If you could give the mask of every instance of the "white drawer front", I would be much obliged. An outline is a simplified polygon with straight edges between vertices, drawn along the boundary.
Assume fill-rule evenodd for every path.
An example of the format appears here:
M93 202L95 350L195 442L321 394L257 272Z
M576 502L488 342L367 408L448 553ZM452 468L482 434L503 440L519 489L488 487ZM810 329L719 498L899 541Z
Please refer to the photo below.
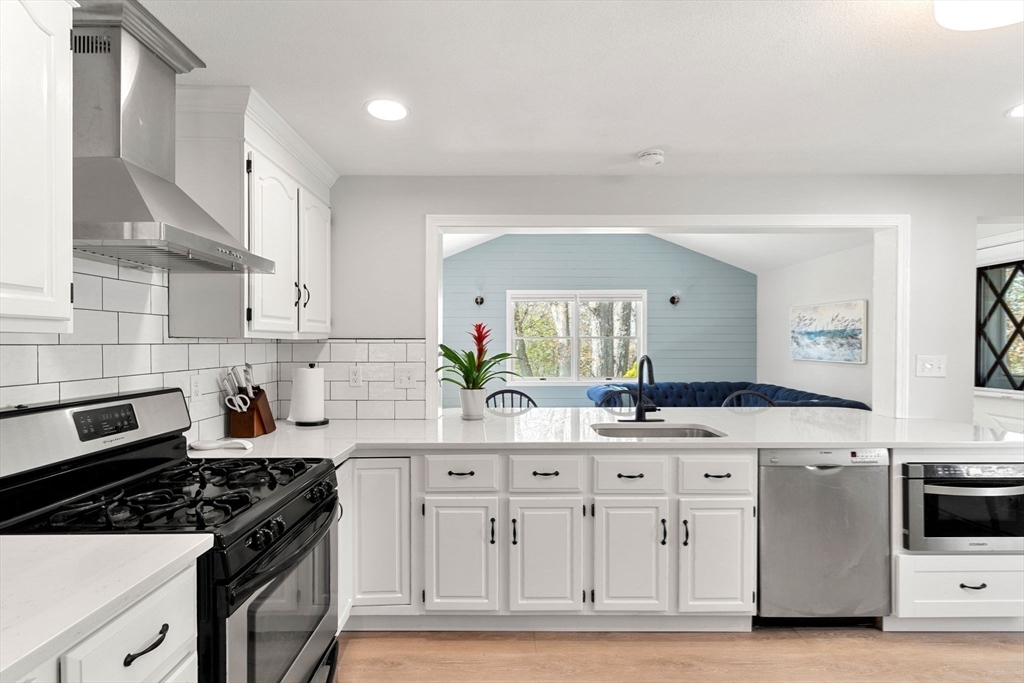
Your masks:
M196 652L192 652L166 677L160 683L198 683L199 679L198 670L198 656Z
M898 617L1024 617L1024 556L969 555L957 556L919 556L899 555L898 560Z
M101 683L137 682L159 680L188 654L196 649L196 580L194 564L84 640L61 658L62 680L66 682ZM149 652L134 659L129 666L125 666L126 655L140 653L155 644L160 639L164 624L167 626L162 642Z
M667 458L660 456L639 457L595 456L595 493L666 493Z
M510 460L510 490L514 492L544 492L548 491L577 492L582 490L582 459L578 457L563 457L539 455L511 455Z
M679 479L679 493L704 493L713 492L747 494L753 494L754 476L754 456L720 456L709 455L707 456L680 456Z
M455 490L498 491L497 466L497 455L468 455L464 456L426 455L426 491L451 491Z

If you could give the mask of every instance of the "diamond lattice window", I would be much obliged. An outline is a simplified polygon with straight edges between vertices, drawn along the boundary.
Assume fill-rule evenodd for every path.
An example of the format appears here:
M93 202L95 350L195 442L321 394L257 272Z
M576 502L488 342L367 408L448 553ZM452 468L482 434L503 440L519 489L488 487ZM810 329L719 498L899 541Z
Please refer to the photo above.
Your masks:
M976 386L999 389L1014 390L1024 390L1024 297L1024 260L977 268L977 322L976 357Z

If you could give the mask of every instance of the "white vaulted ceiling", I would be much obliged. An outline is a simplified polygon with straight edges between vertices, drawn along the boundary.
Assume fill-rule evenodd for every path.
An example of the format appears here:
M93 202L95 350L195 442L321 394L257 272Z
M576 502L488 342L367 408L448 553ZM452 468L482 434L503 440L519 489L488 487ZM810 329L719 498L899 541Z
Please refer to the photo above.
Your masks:
M1020 173L1024 168L1024 124L1003 114L1024 100L1024 24L977 32L951 32L934 23L931 1L791 1L601 2L205 0L143 0L144 4L206 62L209 68L179 78L179 83L197 85L252 85L336 170L344 174L429 175L900 173ZM369 118L363 105L372 98L393 98L410 107L409 118L393 124ZM636 152L651 146L667 152L664 166L645 170L636 164Z

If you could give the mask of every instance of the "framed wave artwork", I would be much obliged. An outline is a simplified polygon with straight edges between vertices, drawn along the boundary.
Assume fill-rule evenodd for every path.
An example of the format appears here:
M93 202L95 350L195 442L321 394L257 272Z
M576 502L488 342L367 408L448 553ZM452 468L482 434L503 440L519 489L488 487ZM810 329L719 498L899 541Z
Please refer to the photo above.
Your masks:
M790 358L796 360L862 364L867 362L867 327L866 312L867 302L863 300L791 307L790 312Z

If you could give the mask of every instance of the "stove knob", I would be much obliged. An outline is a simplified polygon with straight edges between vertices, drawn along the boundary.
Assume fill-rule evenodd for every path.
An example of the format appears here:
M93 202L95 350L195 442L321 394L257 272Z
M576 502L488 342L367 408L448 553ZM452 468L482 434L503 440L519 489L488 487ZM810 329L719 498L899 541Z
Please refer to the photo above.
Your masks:
M269 526L273 534L277 537L283 534L286 528L286 523L282 517L277 517L270 522Z
M331 493L334 489L334 485L329 481L324 481L321 485L324 491L325 497Z
M254 550L260 551L266 548L269 544L273 542L274 538L273 534L267 528L261 528L254 533L247 541L247 545Z

